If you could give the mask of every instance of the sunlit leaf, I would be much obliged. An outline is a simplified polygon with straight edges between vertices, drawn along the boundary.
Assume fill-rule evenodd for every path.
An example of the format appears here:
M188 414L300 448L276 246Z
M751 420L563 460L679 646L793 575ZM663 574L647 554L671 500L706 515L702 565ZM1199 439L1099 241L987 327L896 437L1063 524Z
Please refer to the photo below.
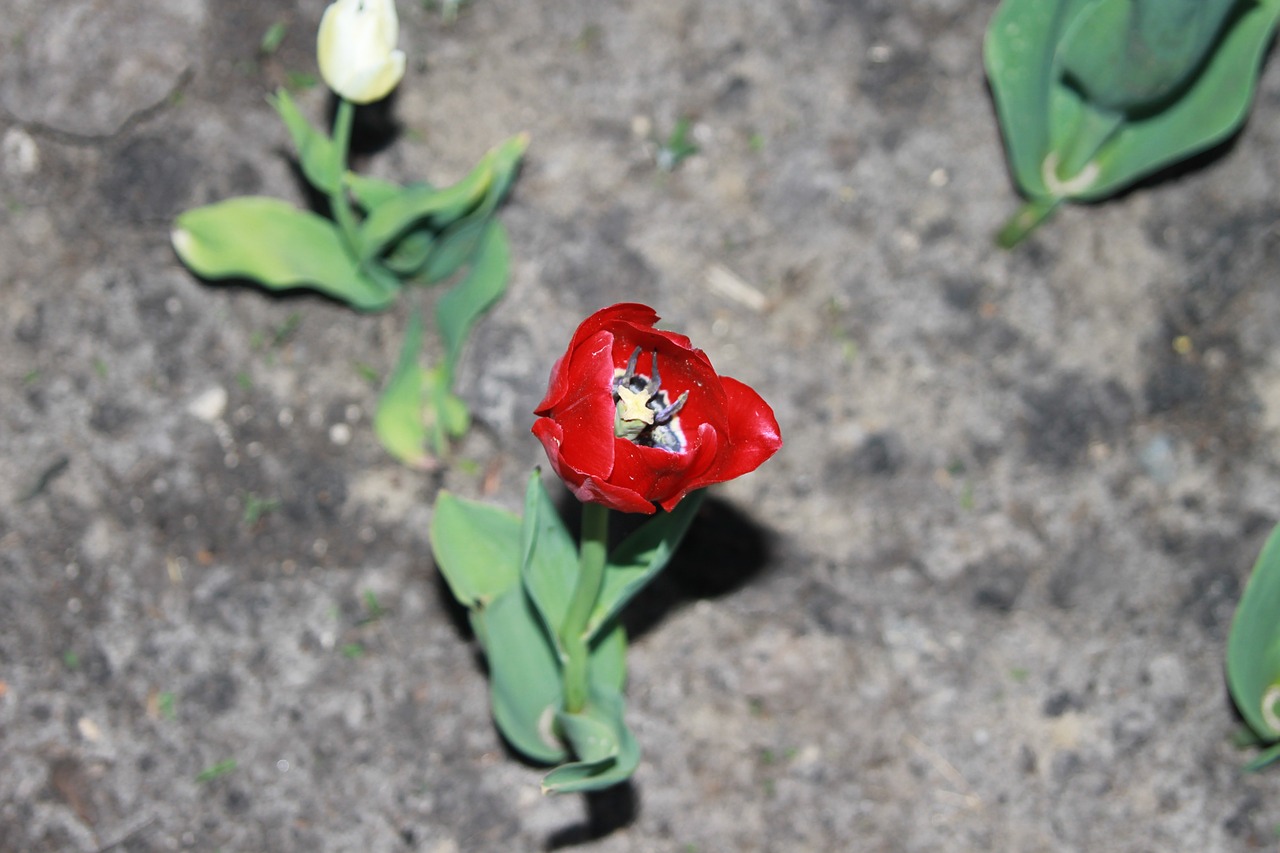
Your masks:
M478 636L482 637L490 675L492 708L495 721L502 733L517 750L532 759L547 763L555 763L565 759L567 754L555 733L555 716L562 703L561 678L557 656L524 589L518 584L499 596L487 607L472 612L472 620Z
M287 89L281 88L268 100L280 116L292 139L304 176L320 193L329 194L337 190L342 166L337 161L336 149L330 137L314 128L301 112Z
M1253 569L1234 616L1227 644L1226 666L1228 686L1236 705L1248 726L1261 743L1270 744L1280 740L1280 525L1270 535ZM1278 757L1269 751L1254 762L1268 763Z
M374 417L375 433L386 450L409 467L423 468L428 466L430 459L425 449L428 433L423 414L426 371L419 364L423 338L423 323L420 313L415 310L409 319L397 364L380 397Z
M434 559L455 598L467 608L483 608L503 593L519 586L520 519L515 514L490 504L460 498L447 491L441 491L433 508L429 535Z
M439 189L424 185L411 186L386 199L371 209L360 230L360 245L364 247L365 260L380 255L390 248L391 244L424 220L435 218L451 221L480 203L488 189L493 176L492 158L486 157L467 177L453 185Z
M241 197L187 211L177 218L171 241L181 260L195 272L208 279L246 278L273 290L311 288L363 310L378 310L389 305L396 293L388 283L360 270L343 246L342 237L331 222L315 214L297 209L282 200L265 197Z
M639 763L640 751L637 742L625 723L622 696L617 693L593 693L591 700L580 714L558 713L557 720L578 760L557 767L545 776L541 786L545 793L568 793L599 790L621 783L633 775Z
M558 634L565 619L578 574L578 554L574 542L546 492L539 473L535 470L527 485L521 534L521 575L525 586L548 632L555 640L560 653Z
M436 320L445 345L445 366L451 373L455 370L464 344L475 322L505 291L509 272L510 252L505 230L501 224L490 220L483 231L466 276L441 297L437 309Z
M684 498L672 512L656 514L614 549L609 556L600 597L588 621L587 636L592 637L618 615L624 605L665 567L683 538L702 503L705 492L697 491Z

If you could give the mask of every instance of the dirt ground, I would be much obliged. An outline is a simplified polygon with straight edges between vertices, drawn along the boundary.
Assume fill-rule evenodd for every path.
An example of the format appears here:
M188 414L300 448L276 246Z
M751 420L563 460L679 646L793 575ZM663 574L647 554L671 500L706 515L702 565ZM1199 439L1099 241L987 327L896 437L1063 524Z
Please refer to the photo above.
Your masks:
M478 421L451 464L432 474L406 470L381 451L370 427L378 375L391 368L414 297L384 315L362 316L321 298L199 282L178 263L167 241L173 216L194 205L254 192L305 202L267 93L310 73L321 0L8 0L0 28L0 672L0 850L7 851L834 851L1112 851L1161 853L1275 850L1280 834L1280 771L1243 776L1221 664L1231 613L1255 555L1280 510L1280 200L1280 69L1271 57L1249 126L1226 148L1106 205L1067 209L1012 254L994 248L991 235L1016 207L981 66L981 38L995 2L972 0L566 0L553 4L472 0L453 22L411 0L398 3L410 71L391 103L362 115L363 170L403 180L455 181L491 146L521 130L533 135L525 167L503 214L514 250L510 292L472 337L460 387ZM551 364L585 314L616 301L645 301L775 406L787 447L755 474L719 488L681 556L633 618L628 717L645 752L633 785L588 799L539 795L541 771L507 752L488 718L483 666L432 565L426 531L439 487L515 508L542 450L528 431ZM700 152L664 173L654 155L683 117ZM301 107L319 121L329 96L321 86L298 90ZM288 26L279 51L260 56L261 35L277 20Z

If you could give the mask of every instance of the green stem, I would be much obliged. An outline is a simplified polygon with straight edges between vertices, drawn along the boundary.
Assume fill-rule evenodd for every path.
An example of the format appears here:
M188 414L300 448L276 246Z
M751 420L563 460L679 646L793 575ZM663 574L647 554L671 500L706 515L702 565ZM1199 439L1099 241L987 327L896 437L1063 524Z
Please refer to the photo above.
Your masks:
M1027 202L1002 228L997 235L996 242L1002 249L1011 249L1025 238L1054 212L1062 202L1062 198L1050 198L1046 199L1033 199Z
M1125 113L1097 108L1086 108L1081 117L1069 142L1065 145L1061 160L1058 164L1055 177L1068 183L1085 169L1103 147L1119 130L1125 119Z
M588 672L589 652L586 627L600 594L603 584L606 561L609 517L607 508L599 504L585 502L583 509L578 578L560 634L562 646L565 650L564 682L565 712L572 714L580 713L585 706L588 696Z
M360 256L359 248L358 225L346 191L345 181L341 176L346 175L355 106L344 98L339 98L337 111L334 122L333 137L335 156L340 178L335 189L329 196L331 210L349 251L356 257Z

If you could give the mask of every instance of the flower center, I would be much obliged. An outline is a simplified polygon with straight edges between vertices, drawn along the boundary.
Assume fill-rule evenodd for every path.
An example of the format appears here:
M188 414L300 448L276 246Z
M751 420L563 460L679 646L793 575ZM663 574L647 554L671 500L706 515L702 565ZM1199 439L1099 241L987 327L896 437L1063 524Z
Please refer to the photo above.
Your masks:
M615 436L629 440L641 446L654 447L677 453L684 451L686 445L678 414L687 401L688 391L683 392L674 402L670 402L667 392L662 390L656 350L652 356L652 377L637 373L636 368L643 349L637 348L632 355L625 370L617 369L611 385L615 404Z

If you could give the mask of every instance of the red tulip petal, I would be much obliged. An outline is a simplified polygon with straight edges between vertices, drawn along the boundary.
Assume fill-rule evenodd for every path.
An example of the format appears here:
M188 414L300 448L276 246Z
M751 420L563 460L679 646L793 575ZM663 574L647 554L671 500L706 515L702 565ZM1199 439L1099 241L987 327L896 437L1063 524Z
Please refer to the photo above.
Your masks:
M651 327L660 318L652 308L636 303L621 303L600 310L583 321L576 330L564 356L557 360L552 369L547 392L535 410L535 414L544 415L561 402L569 392L571 383L570 363L576 350L600 331L614 331L611 327L620 323Z
M594 478L587 478L581 486L571 489L580 501L602 504L609 508L623 512L649 514L656 512L655 504L638 492Z
M673 505L688 491L690 483L696 482L715 469L721 444L714 428L708 424L701 424L693 435L686 434L688 449L683 453L674 453L660 448L639 446L623 439L619 440L615 455L615 468L610 480L615 483L622 483L654 501Z
M753 471L774 454L782 445L779 425L771 408L751 386L729 377L721 377L722 386L726 394L729 426L728 445L729 454L721 460L713 482L723 482Z
M649 307L625 302L596 312L579 326L564 356L555 364L533 431L544 446L552 466L578 498L628 512L652 513L657 502L669 511L692 489L731 479L755 469L781 447L780 431L772 410L754 390L739 381L718 376L706 355L682 335L652 328L659 316ZM615 372L626 367L638 350L635 373L652 377L655 356L661 377L660 386L669 404L688 394L677 418L688 445L680 453L641 445L614 435L615 404L612 391Z
M600 331L572 351L568 356L569 361L564 372L567 377L568 389L561 404L549 412L563 432L561 452L567 464L588 475L607 479L614 466L614 425L615 407L612 396L613 367L609 354L612 344L612 335L606 331Z

